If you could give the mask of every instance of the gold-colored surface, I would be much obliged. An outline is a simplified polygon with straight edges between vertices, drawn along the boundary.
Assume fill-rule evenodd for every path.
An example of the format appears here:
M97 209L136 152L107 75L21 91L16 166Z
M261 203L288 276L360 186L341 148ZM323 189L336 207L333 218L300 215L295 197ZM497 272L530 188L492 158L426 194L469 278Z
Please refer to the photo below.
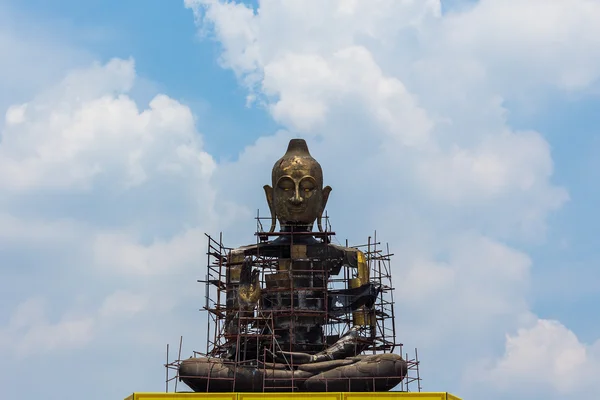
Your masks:
M265 281L267 288L291 288L291 279L289 273L285 271L282 272L278 272L270 274L265 274Z
M350 288L357 288L361 286L361 282L359 278L353 278L349 280L349 284Z
M255 285L253 284L249 286L240 286L238 293L239 298L242 303L255 304L260 299L261 291L260 285Z
M231 283L235 283L239 282L241 273L241 266L230 266L227 271L229 276L229 282Z
M351 288L357 288L369 282L369 267L364 253L360 250L356 250L357 264L357 277L350 280L349 284ZM363 326L375 326L376 323L375 316L372 312L368 312L364 307L360 307L359 309L353 312L353 324Z
M353 313L353 324L356 325L365 326L367 325L365 315L363 311L362 310L358 310L354 312Z
M353 312L353 324L363 326L374 326L376 322L375 315L371 312L362 307L357 310Z
M356 257L357 278L350 279L350 287L355 288L359 287L369 282L370 275L369 270L368 264L365 256L363 252L359 250L353 249L347 249L347 254L351 257L351 261L354 256ZM352 264L352 260L350 263Z
M244 255L243 251L239 250L232 250L229 254L229 258L228 263L231 264L239 264L243 263L244 259Z
M238 299L240 304L247 310L253 309L258 302L261 296L260 273L260 269L252 269L252 265L250 263L244 262L241 267L240 282L239 280Z
M366 259L365 255L362 251L358 250L357 253L357 270L358 278L360 282L360 285L363 285L369 282L369 268Z
M321 166L310 154L305 141L301 139L292 139L284 156L275 163L272 172L272 187L268 185L264 186L266 197L273 219L271 230L274 230L274 223L277 218L282 228L288 226L312 226L315 220L319 219L319 223L331 190L329 186L323 188L323 178Z
M278 270L281 271L289 271L291 268L291 260L289 259L279 259L278 262Z
M229 282L239 282L240 279L241 267L244 260L244 253L240 251L234 251L236 250L230 252L228 259L227 266L227 273Z
M291 248L291 259L293 260L306 259L307 257L307 246L305 245L292 245Z

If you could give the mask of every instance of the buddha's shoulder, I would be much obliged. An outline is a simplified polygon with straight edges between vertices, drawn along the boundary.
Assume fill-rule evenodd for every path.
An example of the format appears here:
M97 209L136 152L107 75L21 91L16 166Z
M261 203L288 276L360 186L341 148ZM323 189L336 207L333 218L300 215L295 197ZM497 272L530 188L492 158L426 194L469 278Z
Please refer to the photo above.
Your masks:
M250 254L254 252L258 249L259 245L260 244L249 244L251 245L246 245L235 248L230 250L231 255L232 254Z
M351 254L358 254L359 250L357 248L351 247L347 247L330 243L326 245L328 246L327 247L338 252L341 252Z
M328 247L343 256L345 262L351 265L357 265L360 255L364 256L362 252L358 249L353 247L347 247L334 244L328 244Z
M359 249L351 247L347 247L331 243L312 243L284 244L276 242L262 242L238 247L230 250L229 257L230 261L241 261L244 257L261 255L284 258L289 258L291 253L292 259L294 254L304 257L319 259L336 259L343 263L347 263L355 266L361 253Z

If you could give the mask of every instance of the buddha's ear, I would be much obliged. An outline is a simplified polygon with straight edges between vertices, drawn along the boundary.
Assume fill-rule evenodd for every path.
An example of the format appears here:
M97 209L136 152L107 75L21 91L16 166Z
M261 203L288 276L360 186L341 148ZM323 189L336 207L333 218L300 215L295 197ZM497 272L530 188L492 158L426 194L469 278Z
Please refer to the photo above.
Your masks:
M274 231L276 227L276 214L273 199L273 188L268 185L263 186L265 193L271 216L271 224L269 232L274 232Z
M322 221L322 216L326 206L330 193L332 189L330 186L327 186L323 188L322 193L322 202L319 214L317 220L317 225L320 232L323 232Z

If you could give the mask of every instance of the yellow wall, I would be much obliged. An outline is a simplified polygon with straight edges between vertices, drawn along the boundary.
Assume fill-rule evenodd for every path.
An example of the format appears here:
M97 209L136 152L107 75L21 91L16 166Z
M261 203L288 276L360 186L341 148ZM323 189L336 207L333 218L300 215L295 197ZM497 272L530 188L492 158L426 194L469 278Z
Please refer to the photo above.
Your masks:
M135 393L124 400L220 400L285 400L289 399L298 400L372 400L376 399L387 400L460 400L460 398L445 392L380 392L376 393L370 392L339 393L341 392L311 393L296 392L292 393Z

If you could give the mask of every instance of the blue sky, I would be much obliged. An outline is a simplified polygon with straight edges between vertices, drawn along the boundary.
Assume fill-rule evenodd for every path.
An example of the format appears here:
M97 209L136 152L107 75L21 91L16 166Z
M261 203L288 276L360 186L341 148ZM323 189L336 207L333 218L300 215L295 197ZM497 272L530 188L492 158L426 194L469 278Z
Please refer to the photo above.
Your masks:
M218 66L219 44L211 40L201 40L193 23L193 15L178 2L151 1L131 1L113 4L109 7L102 1L85 2L63 1L51 4L44 1L5 2L15 16L12 22L17 30L30 30L15 21L21 20L40 25L39 34L49 34L70 45L91 52L96 60L108 60L115 57L135 58L138 76L147 79L157 88L175 98L184 101L198 114L211 113L211 119L200 120L208 125L199 125L199 131L209 130L214 133L205 137L207 148L218 157L231 158L262 134L275 130L277 126L260 108L246 108L245 103L245 92L238 86L234 74ZM141 92L140 101L148 101L149 94Z
M393 2L291 1L283 4L272 0L234 5L215 0L101 2L0 0L0 152L0 289L0 346L6 355L0 365L0 381L10 397L32 398L50 389L52 398L70 398L98 382L116 382L94 394L97 398L124 397L128 392L162 390L164 344L184 336L184 353L201 348L203 318L196 310L204 292L194 285L205 261L203 233L223 233L231 246L252 242L255 209L266 212L261 186L268 182L272 162L281 156L290 137L304 137L325 170L325 181L334 188L328 208L337 234L356 243L376 229L395 252L395 282L405 290L399 327L404 344L421 349L425 389L453 391L466 397L515 398L515 387L528 397L571 398L598 388L592 376L600 370L600 323L596 317L600 283L596 204L600 201L599 180L600 33L594 21L600 16L600 1L510 0ZM45 373L40 387L30 388L24 376L33 363ZM86 364L63 383L61 369ZM71 387L73 396L57 394L63 387Z

